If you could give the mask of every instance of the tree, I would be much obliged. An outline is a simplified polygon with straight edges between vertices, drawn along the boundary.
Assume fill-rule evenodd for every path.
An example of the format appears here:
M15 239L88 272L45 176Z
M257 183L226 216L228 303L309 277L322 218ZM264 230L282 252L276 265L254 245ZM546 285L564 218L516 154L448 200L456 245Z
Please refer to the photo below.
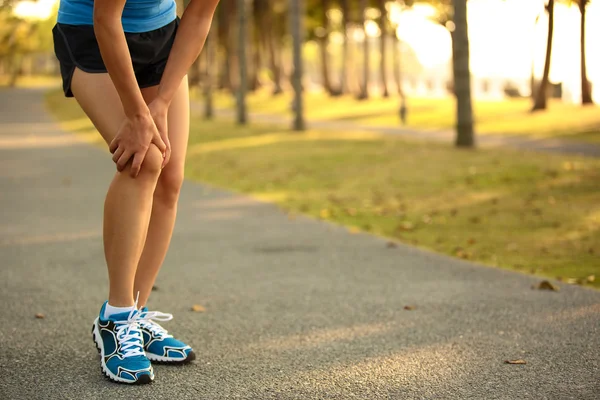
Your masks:
M587 79L586 58L585 40L586 18L586 8L590 0L577 0L580 11L581 19L580 29L581 61L581 99L582 105L593 104L590 81Z
M532 111L544 110L547 109L547 100L550 66L553 37L554 17L554 6L555 0L548 0L546 7L548 14L548 32L546 50L546 54L543 75L536 94Z
M380 37L380 69L381 81L383 92L383 97L389 97L386 68L387 54L386 46L387 36L387 18L388 20L387 11L385 5L385 0L378 0L378 4L380 13L379 18L379 24L381 32Z
M246 7L248 0L237 0L238 32L238 49L239 77L239 84L237 89L236 114L237 123L244 125L247 123L247 108L246 104L247 80L247 58L246 56L247 32L248 34Z
M474 147L475 144L473 115L471 93L471 81L469 59L469 45L467 15L467 0L453 0L453 19L454 27L452 34L453 69L454 81L454 93L456 98L457 114L456 130L457 134L456 139L456 145L460 147Z
M206 56L206 77L204 85L204 94L205 102L204 115L205 119L212 119L214 115L213 95L214 75L213 70L216 63L217 33L218 33L217 26L217 21L213 20L209 33L204 51Z
M340 74L340 85L339 90L340 94L345 94L349 92L348 85L347 75L348 75L347 71L348 65L353 65L349 63L349 50L348 52L349 42L348 32L349 24L349 0L340 0L340 4L342 16L342 21L341 21L343 40L342 56L342 60Z
M302 22L304 13L304 7L303 0L291 0L289 9L291 33L293 41L293 59L294 69L292 78L292 82L294 90L294 116L293 129L297 131L303 131L305 128L305 124L303 112L302 79L303 72L302 61L302 46L304 37L303 26Z
M360 18L359 18L363 33L363 78L361 83L360 92L357 97L360 100L364 100L369 98L368 89L370 72L369 69L369 42L366 30L366 20L365 18L368 4L368 0L360 0L359 13Z
M321 14L321 27L319 34L317 35L320 43L321 59L321 63L322 83L325 91L331 95L333 92L329 75L329 58L328 54L329 34L330 28L329 19L327 15L329 8L329 0L321 0L322 11Z

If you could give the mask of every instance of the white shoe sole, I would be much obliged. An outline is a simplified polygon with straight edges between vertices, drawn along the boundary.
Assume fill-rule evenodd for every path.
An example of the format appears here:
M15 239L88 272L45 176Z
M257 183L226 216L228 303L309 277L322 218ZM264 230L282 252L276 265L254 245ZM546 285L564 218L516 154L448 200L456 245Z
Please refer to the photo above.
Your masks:
M139 384L140 382L136 380L129 380L119 377L111 372L107 367L105 363L104 348L101 338L100 332L98 326L98 317L94 322L92 333L95 344L100 353L101 359L101 369L105 376L112 380L116 382L130 384ZM153 370L154 369L150 368L150 381L154 381L154 375Z

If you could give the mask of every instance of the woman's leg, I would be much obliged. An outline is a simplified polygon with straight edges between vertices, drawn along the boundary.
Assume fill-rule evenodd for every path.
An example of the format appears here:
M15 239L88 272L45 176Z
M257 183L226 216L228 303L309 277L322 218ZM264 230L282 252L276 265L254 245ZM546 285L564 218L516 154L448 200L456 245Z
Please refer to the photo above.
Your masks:
M104 212L104 245L110 283L109 304L116 307L125 307L134 305L133 289L136 271L146 238L152 208L153 196L161 171L162 155L159 149L151 145L142 166L139 176L135 179L130 177L129 168L120 173L116 173L110 185L106 198ZM71 85L75 98L103 137L106 142L110 143L116 135L125 115L117 92L108 74L88 74L76 68Z
M173 99L168 112L168 132L172 150L170 160L161 173L156 187L148 232L144 249L142 253L135 278L134 292L139 294L139 307L144 306L150 296L151 290L167 252L175 223L178 199L184 175L184 168L189 132L189 101L188 82L186 77L181 84ZM149 103L156 95L157 87L142 89L145 100Z

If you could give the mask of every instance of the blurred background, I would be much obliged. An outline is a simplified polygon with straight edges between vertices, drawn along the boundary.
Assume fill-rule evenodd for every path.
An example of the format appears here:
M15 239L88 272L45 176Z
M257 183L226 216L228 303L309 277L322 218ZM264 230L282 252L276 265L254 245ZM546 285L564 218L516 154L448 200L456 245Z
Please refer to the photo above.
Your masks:
M187 172L188 178L239 191L279 204L291 217L299 212L346 225L351 232L370 232L399 241L485 264L558 278L574 284L600 286L595 277L600 270L600 113L594 103L600 101L600 1L596 0L221 0L203 53L189 70L193 113ZM58 67L52 50L51 29L56 20L57 0L20 1L0 0L0 84L8 86L48 85L47 105L66 128L97 141L92 127L73 101L65 100L58 88ZM187 4L178 0L180 15Z

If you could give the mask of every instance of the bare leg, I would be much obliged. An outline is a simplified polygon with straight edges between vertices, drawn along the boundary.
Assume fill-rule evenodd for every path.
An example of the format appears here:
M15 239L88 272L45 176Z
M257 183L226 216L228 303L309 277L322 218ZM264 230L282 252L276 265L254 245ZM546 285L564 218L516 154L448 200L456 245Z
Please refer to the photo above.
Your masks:
M134 293L139 293L139 304L140 308L145 305L151 292L152 287L165 258L170 242L176 218L178 198L184 175L184 166L189 134L189 103L188 82L185 78L179 88L170 106L168 116L168 130L172 151L170 161L162 171L155 191L151 217L145 244L136 273L134 287ZM147 102L155 98L157 87L143 89L143 94Z
M129 176L129 168L120 173L116 173L107 193L104 212L104 244L110 284L109 303L114 306L130 306L134 305L133 289L136 270L145 241L152 207L153 195L161 171L162 155L156 146L151 145L138 177L134 179ZM72 80L72 90L78 102L101 134L106 142L110 143L115 136L121 123L125 117L120 100L112 82L107 74L90 74L77 69Z

